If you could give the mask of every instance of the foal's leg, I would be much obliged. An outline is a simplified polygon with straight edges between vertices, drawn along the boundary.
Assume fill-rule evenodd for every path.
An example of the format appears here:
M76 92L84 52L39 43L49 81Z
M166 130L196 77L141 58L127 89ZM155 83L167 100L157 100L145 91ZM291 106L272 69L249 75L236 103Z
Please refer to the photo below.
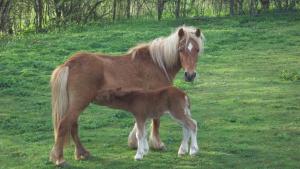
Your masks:
M135 123L133 128L128 137L128 146L133 149L136 149L137 147L137 140L136 136L137 128L137 123Z
M148 153L149 149L148 140L147 142L147 137L146 124L144 126L144 135L143 139L144 145L144 155L146 155Z
M159 135L160 119L153 119L152 122L152 130L150 136L149 142L151 147L154 149L161 150L165 149L165 145L164 144L160 139Z
M190 126L192 126L191 129L191 143L190 150L189 154L191 155L195 155L197 154L199 150L197 140L197 122L195 120L191 119L193 124Z
M188 143L190 136L191 138L190 155L194 155L197 154L198 150L199 150L197 142L197 123L195 120L191 119L190 111L187 107L184 109L180 108L172 109L175 110L170 112L174 118L176 118L183 126L183 139L180 147L178 153L178 155L182 155L188 152Z
M145 130L144 132L145 128L145 120L143 119L141 120L137 120L137 130L136 134L137 142L138 145L136 154L134 158L136 159L134 160L140 160L142 159L144 154L145 154Z
M184 125L183 126L183 137L180 147L178 151L178 155L181 156L187 153L188 151L188 144L190 136L190 132L188 128Z
M189 117L191 116L184 116L186 117L182 120L183 124L183 127L186 128L187 128L187 131L188 129L191 137L190 153L189 151L190 156L191 155L196 155L199 149L198 147L197 140L197 122L194 120Z

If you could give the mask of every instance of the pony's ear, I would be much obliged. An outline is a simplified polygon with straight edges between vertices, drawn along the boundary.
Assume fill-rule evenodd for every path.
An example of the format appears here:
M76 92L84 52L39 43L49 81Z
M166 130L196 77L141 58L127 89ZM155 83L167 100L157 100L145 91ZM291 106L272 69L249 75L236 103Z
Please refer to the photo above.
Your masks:
M197 37L200 37L201 33L201 31L198 27L198 30L197 28L195 33Z
M184 32L183 28L180 28L178 32L178 35L180 39L184 36Z

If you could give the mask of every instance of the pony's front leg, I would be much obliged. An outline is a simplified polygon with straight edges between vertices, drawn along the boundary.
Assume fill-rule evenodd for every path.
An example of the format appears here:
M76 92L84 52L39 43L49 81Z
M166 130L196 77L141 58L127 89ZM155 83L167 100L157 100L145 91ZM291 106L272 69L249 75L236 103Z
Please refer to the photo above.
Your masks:
M154 149L159 150L163 150L165 149L165 145L164 144L161 140L159 135L160 119L153 119L152 122L152 128L149 140L150 146Z
M134 160L140 160L142 159L144 154L145 154L145 148L147 148L145 144L145 130L144 132L145 128L145 121L143 120L138 121L137 119L137 130L136 134L137 142L137 150L136 154L134 158L136 159Z

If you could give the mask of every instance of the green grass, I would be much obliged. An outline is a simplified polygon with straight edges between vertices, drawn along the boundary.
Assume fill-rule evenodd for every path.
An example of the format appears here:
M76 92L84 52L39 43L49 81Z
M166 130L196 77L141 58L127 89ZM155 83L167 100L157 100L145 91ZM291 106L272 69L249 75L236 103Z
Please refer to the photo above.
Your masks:
M122 111L92 105L80 116L80 133L83 143L91 152L93 156L89 161L75 161L73 157L74 144L65 149L65 159L71 164L71 168L254 168L300 168L300 30L300 14L290 14L286 16L264 16L252 18L245 17L223 18L206 18L175 21L131 21L107 25L95 24L83 27L72 27L61 32L54 32L46 34L27 34L22 36L0 40L0 168L54 168L48 160L48 155L53 143L53 135L51 117L49 78L52 70L77 51L84 51L114 53L124 53L129 48L140 42L148 41L160 36L166 36L170 33L171 29L184 23L200 27L205 34L206 40L205 52L198 61L198 79L193 83L185 83L182 79L182 71L176 79L174 84L185 90L191 98L192 106L192 115L199 123L198 139L200 144L200 154L194 158L187 156L182 158L176 157L182 136L181 127L168 116L164 116L161 121L161 136L167 147L166 152L152 151L142 161L136 162L132 159L136 152L127 148L127 137L133 125L133 119L131 115Z

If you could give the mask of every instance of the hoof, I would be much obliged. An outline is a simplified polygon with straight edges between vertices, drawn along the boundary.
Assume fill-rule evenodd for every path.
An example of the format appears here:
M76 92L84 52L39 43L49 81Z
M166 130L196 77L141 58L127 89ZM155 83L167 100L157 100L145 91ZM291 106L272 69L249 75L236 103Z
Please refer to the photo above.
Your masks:
M139 161L143 159L143 155L139 154L136 154L134 158L136 161Z
M189 155L192 156L196 156L198 154L199 150L198 148L194 148L190 149Z
M90 157L90 153L87 151L86 151L79 153L75 152L75 160L86 160Z
M69 165L67 162L63 160L64 161L58 161L54 164L58 167L61 167L62 168L70 166Z
M151 148L151 149L158 150L166 150L166 147L164 143L162 142L158 142L151 140L149 140L149 144Z
M178 157L182 157L187 154L187 152L181 151L178 152Z
M128 147L131 149L137 149L137 145L136 142L130 141L128 143Z
M57 154L55 152L53 148L50 153L49 160L50 161L56 165L57 166L61 166L59 167L63 166L66 166L67 164L63 158L58 158Z
M186 155L184 154L179 154L178 152L178 157L184 157Z

